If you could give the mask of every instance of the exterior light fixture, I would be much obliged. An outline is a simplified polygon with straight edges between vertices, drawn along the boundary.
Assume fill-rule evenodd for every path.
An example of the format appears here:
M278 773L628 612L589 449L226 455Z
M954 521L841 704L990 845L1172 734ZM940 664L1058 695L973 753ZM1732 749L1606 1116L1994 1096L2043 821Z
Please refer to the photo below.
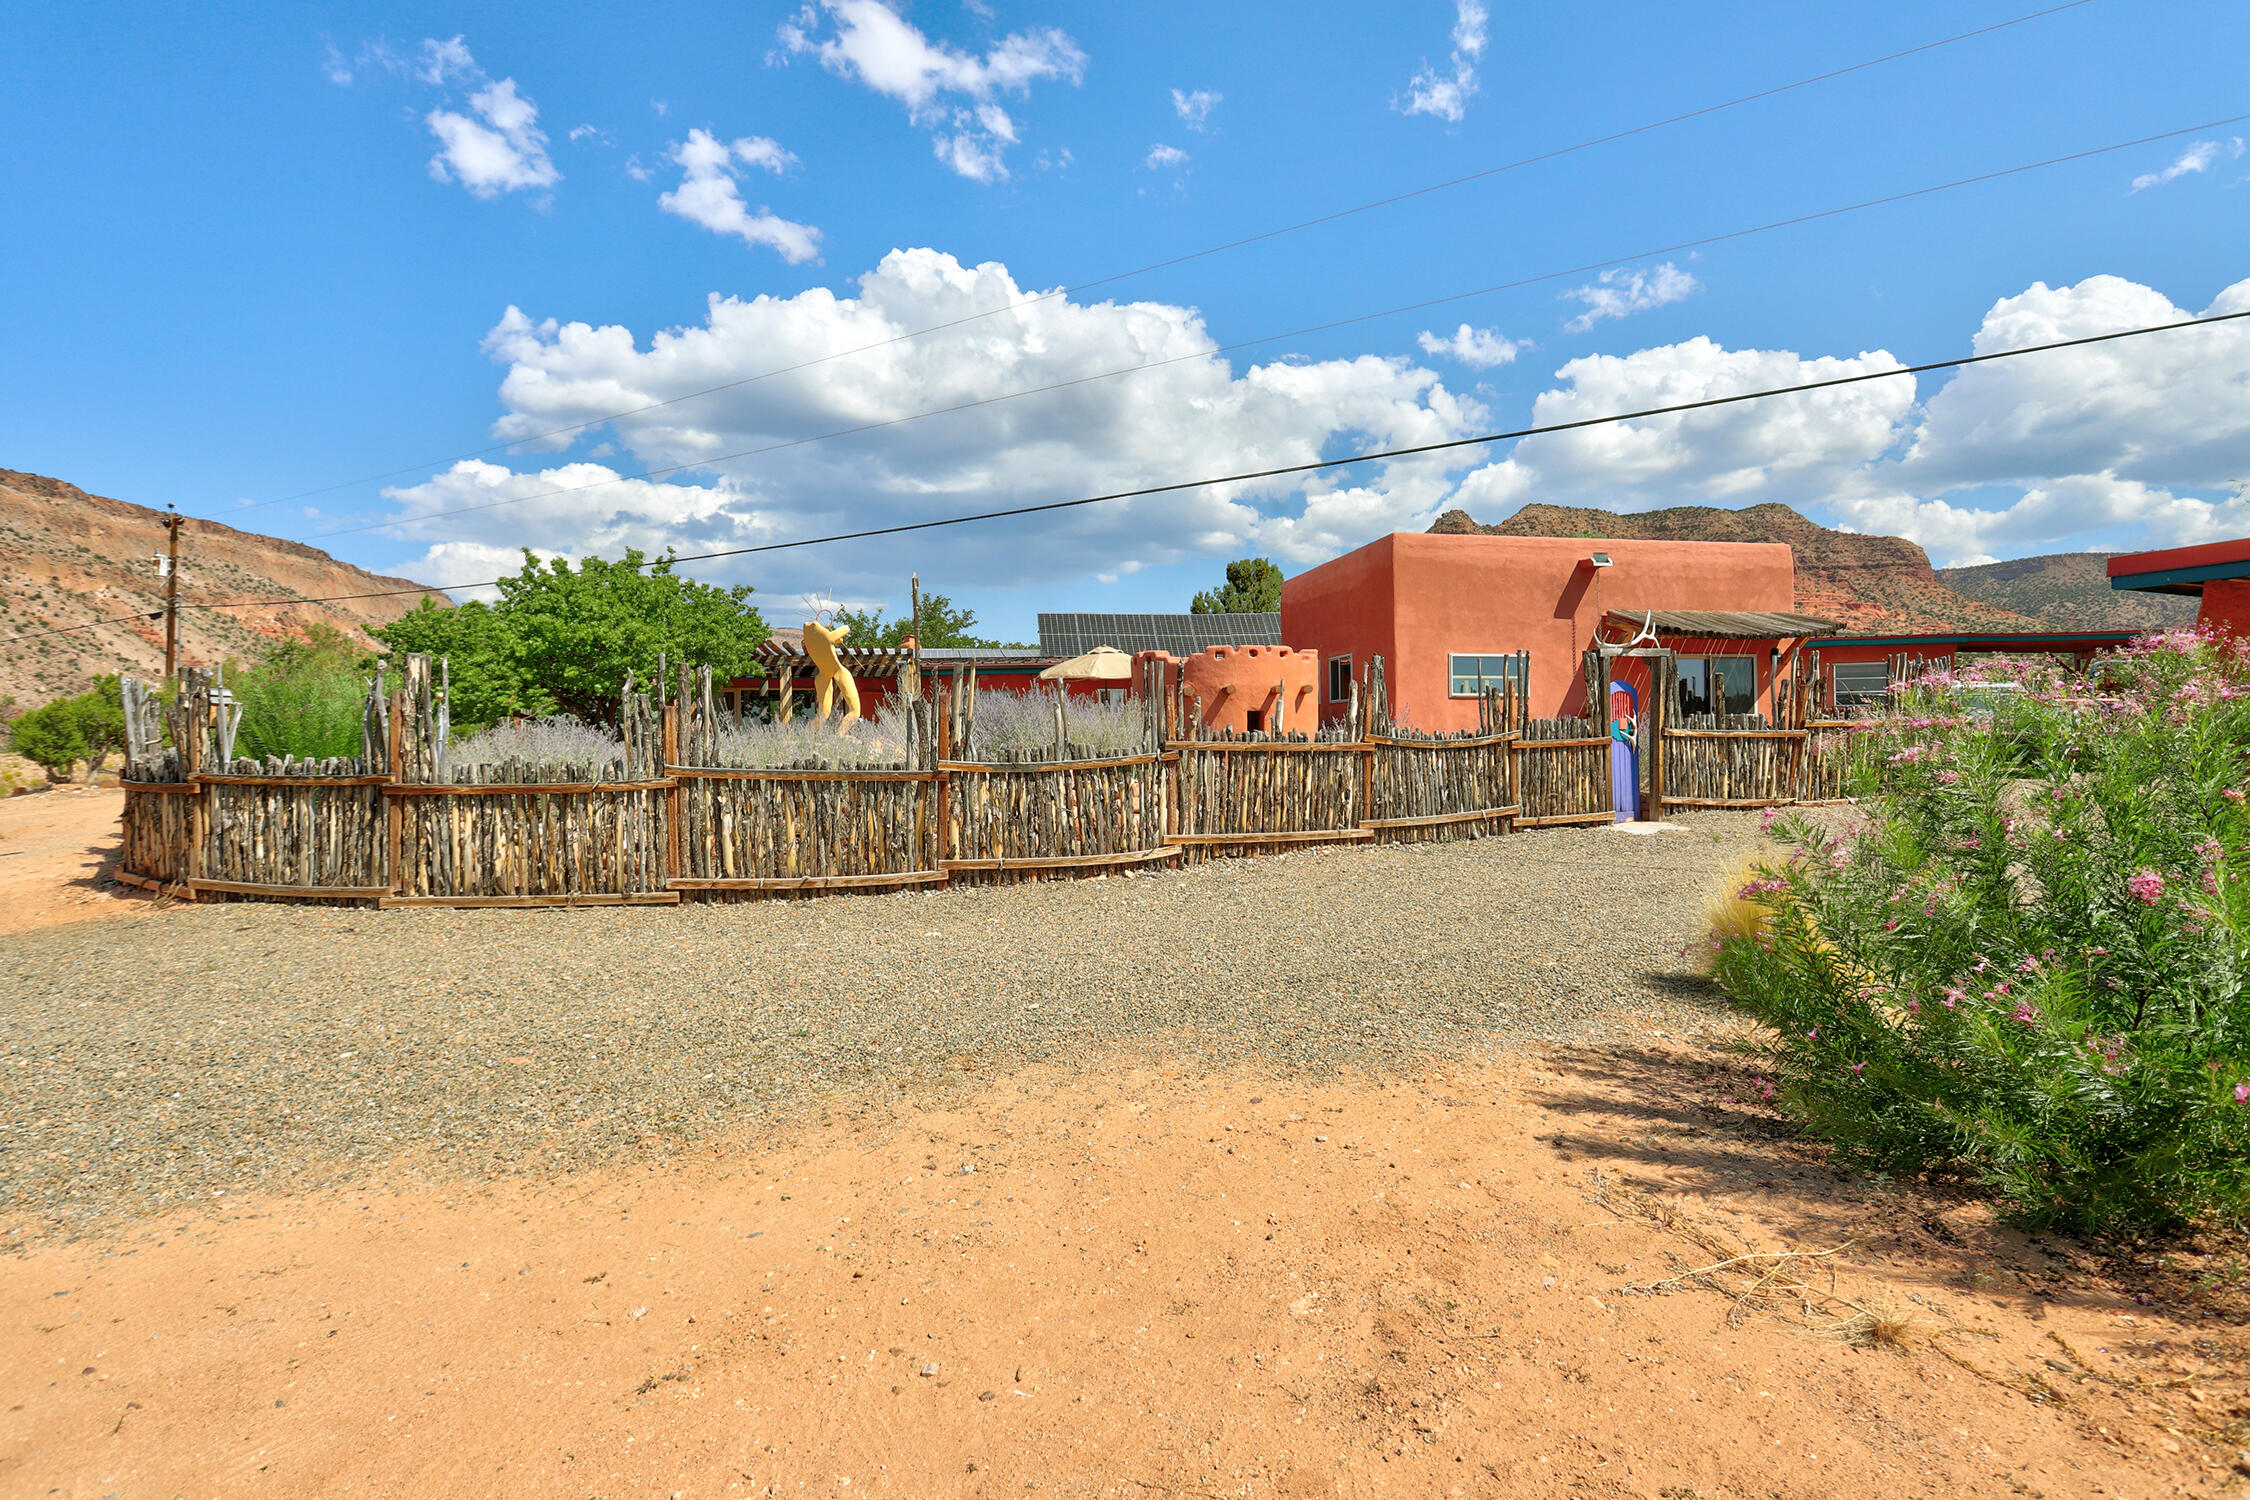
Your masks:
M1592 567L1599 569L1608 567L1613 565L1613 561L1610 555L1605 552L1597 552L1592 554L1588 561Z

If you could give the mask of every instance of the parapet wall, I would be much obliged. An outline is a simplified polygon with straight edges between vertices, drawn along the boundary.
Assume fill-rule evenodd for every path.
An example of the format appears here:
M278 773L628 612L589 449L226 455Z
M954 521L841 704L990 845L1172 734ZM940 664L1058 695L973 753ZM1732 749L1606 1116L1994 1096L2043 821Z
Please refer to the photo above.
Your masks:
M1318 659L1315 652L1270 645L1215 646L1186 658L1179 664L1180 678L1191 698L1201 698L1203 732L1265 730L1308 731L1314 727L1318 708Z

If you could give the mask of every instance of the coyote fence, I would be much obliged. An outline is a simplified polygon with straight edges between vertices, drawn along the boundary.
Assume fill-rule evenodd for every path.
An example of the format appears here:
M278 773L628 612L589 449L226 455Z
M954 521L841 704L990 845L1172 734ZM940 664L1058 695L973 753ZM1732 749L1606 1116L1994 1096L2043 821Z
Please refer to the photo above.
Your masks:
M216 676L191 669L168 704L138 681L126 683L127 759L121 879L190 897L343 901L390 906L504 907L655 904L1061 876L1328 844L1459 839L1611 818L1609 742L1587 718L1530 719L1517 677L1480 699L1478 728L1453 735L1420 732L1391 718L1381 661L1370 662L1339 723L1252 734L1202 732L1203 706L1154 670L1139 686L1140 727L1098 749L1072 738L1065 709L1049 745L972 759L973 702L945 688L888 716L888 762L742 765L741 740L728 740L708 668L626 682L617 707L621 748L606 760L473 762L452 742L444 665L409 655L394 686L379 668L368 695L359 756L308 761L235 758L233 709ZM1676 806L1838 797L1850 737L1827 722L1779 733L1731 723L1673 729L1664 747Z

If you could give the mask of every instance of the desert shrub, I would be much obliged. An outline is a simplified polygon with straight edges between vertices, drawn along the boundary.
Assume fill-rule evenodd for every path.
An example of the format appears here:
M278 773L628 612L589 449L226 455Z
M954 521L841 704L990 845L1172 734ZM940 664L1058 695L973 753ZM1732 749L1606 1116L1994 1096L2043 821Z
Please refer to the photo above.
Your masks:
M789 766L811 761L839 767L894 764L906 759L903 720L857 722L848 734L838 735L833 719L824 727L807 715L786 722L746 719L739 728L725 724L718 735L717 764L732 768L764 768Z
M2042 668L2018 669L2019 693L1982 693L1973 679L1927 678L1870 728L1860 778L1864 807L1840 832L1800 813L1773 822L1783 850L1741 888L1769 914L1764 929L1715 936L1714 978L1771 1031L1756 1045L1779 1101L1850 1160L1887 1170L1965 1173L1986 1183L2028 1224L2140 1233L2206 1217L2239 1221L2250 1204L2250 999L2244 994L2250 918L2250 822L2243 805L2250 760L2250 664L2233 638L2179 634L2144 639L2090 681Z
M124 746L124 718L118 677L112 675L98 678L90 692L44 705L17 716L10 727L10 749L39 765L52 780L66 780L80 761L88 761L90 774L98 774L108 754Z

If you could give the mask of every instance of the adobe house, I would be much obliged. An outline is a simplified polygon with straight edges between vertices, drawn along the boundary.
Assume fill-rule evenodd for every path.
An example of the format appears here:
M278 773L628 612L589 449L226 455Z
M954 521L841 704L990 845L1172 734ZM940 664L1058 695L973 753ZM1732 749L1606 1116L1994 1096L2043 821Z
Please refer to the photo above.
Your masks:
M2250 538L2238 538L2214 543L2112 556L2106 563L2111 589L2199 596L2198 625L2250 635Z
M1513 652L1530 652L1529 711L1536 718L1588 713L1584 653L1600 641L1619 646L1644 633L1678 654L1684 711L1711 712L1712 687L1724 683L1726 712L1773 714L1773 678L1795 671L1796 652L1806 639L1834 629L1832 623L1795 614L1793 556L1787 544L1583 539L1395 532L1283 583L1282 638L1321 662L1322 718L1338 718L1373 655L1384 656L1393 715L1420 730L1443 732L1477 728L1479 696L1514 671Z

